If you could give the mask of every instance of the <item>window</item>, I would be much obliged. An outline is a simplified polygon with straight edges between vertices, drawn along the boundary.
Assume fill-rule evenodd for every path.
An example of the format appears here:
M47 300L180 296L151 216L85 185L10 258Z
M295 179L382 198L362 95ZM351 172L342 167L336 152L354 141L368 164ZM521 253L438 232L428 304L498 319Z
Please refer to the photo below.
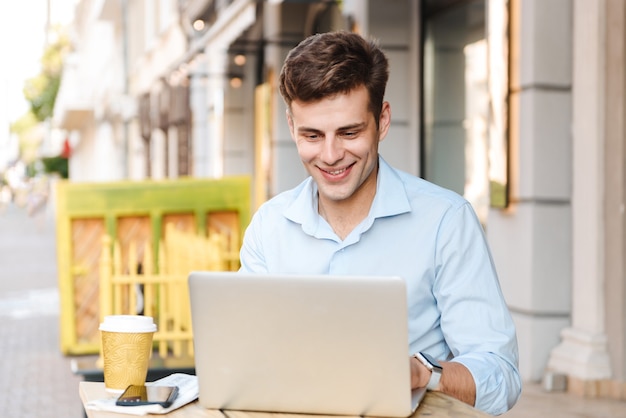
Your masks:
M496 12L490 3L505 4L501 1L477 0L457 1L424 0L422 4L423 30L423 110L422 175L428 180L462 194L473 206L484 225L490 204L505 205L507 160L506 141L507 110L506 106L508 74L506 43L501 30L495 33L497 42L488 42L487 35L487 11L488 5Z

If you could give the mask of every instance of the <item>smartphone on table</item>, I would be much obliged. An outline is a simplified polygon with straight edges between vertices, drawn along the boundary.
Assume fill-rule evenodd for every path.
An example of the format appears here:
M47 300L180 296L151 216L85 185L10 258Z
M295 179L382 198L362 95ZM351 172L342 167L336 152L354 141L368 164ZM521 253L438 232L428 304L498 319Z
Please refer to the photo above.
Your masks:
M164 386L152 385L148 386L140 385L130 385L120 396L116 401L116 405L121 406L133 406L159 404L166 408L170 406L178 395L178 386Z

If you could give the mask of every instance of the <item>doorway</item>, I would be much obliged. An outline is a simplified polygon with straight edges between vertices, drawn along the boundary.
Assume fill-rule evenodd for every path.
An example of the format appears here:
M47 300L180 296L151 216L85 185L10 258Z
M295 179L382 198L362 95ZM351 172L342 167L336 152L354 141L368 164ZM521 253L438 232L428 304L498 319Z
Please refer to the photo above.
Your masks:
M486 31L486 0L422 0L423 71L422 87L423 113L421 165L423 178L441 186L451 189L464 196L472 205L484 226L486 220L490 202L489 161L489 104L488 67Z

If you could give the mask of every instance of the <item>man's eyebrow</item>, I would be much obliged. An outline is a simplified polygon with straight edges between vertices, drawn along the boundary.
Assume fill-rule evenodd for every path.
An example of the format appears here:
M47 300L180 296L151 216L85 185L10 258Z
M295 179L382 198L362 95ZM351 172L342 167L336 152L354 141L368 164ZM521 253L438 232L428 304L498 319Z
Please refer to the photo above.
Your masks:
M358 122L360 123L356 123L343 126L337 128L337 132L338 131L359 130L364 128L367 124L366 122ZM298 128L299 133L300 132L323 133L323 131L319 129L311 127L302 126Z
M298 128L298 132L302 132L315 133L321 134L323 132L320 130L315 128L303 126L299 127Z
M344 126L337 129L338 131L357 130L363 129L368 124L365 122L359 122L361 123L356 123Z

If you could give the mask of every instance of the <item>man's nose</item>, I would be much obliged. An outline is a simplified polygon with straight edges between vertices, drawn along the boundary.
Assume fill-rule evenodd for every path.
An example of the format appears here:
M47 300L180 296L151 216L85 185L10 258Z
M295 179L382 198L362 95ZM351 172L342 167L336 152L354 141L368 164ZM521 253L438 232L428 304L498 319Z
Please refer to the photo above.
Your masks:
M324 141L321 155L321 159L327 164L331 165L338 161L342 158L343 153L343 149L341 144L341 140L334 135L327 135Z

